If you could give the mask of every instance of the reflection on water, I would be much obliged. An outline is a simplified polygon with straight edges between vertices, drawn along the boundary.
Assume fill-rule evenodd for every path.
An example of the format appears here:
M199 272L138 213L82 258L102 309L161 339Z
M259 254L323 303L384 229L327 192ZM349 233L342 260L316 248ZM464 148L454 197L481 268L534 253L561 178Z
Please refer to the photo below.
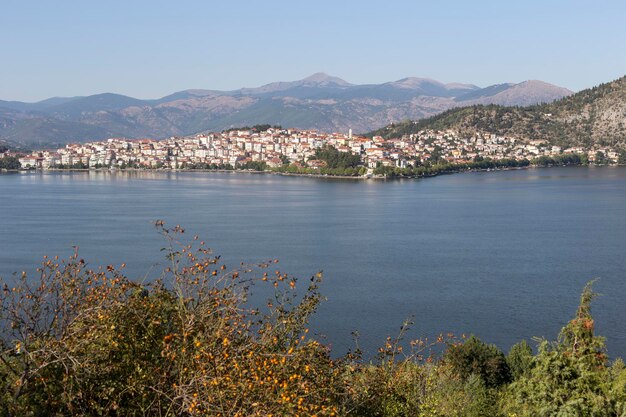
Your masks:
M321 269L326 276L322 291L327 297L313 323L340 354L350 346L350 331L360 330L363 346L372 350L389 334L394 334L406 317L413 316L416 324L411 335L434 336L441 332L472 333L506 348L519 339L535 336L555 337L560 327L573 315L583 283L594 277L601 277L596 289L605 295L594 304L600 334L607 335L610 354L626 356L625 298L626 294L626 258L622 255L626 240L626 168L556 168L452 175L422 180L395 181L319 179L258 174L166 172L84 172L0 174L0 276L25 269L32 271L43 254L69 256L74 244L91 264L126 263L129 275L140 278L157 274L164 244L151 224L156 219L185 226L187 230L204 238L230 264L280 258L282 270L305 278Z

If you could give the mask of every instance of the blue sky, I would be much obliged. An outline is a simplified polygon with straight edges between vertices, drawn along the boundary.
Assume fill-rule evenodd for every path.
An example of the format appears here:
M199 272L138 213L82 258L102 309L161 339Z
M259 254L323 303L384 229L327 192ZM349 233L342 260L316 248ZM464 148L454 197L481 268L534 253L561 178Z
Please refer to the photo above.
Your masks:
M104 2L68 0L4 0L0 13L0 99L34 101L54 96L70 96L112 92L143 98L156 98L187 88L228 89L258 86L269 82L297 80L321 70L354 83L378 83L412 76L433 78L445 82L464 82L484 86L497 83L539 79L575 90L585 88L626 75L626 1L446 1L312 1L209 1L111 0Z

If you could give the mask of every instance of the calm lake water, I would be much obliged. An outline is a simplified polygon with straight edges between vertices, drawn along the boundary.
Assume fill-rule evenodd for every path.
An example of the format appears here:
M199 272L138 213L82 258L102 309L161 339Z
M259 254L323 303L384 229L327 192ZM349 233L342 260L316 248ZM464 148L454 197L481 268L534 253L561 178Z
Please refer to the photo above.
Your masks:
M73 244L80 247L80 255L92 265L127 262L129 277L154 276L163 260L163 241L151 223L157 219L184 226L190 235L199 234L230 265L279 258L281 270L305 279L322 269L325 277L322 290L328 300L321 305L312 325L340 355L352 346L351 331L359 330L362 346L372 354L388 335L395 335L403 321L411 315L415 323L409 335L435 337L441 332L472 333L506 350L519 339L540 336L552 339L575 312L581 290L589 279L600 277L594 288L603 295L593 305L599 334L607 337L610 356L626 356L626 168L557 168L450 175L421 180L376 181L341 180L230 173L29 173L0 175L0 276L8 277L16 271L32 272L43 255L70 256Z

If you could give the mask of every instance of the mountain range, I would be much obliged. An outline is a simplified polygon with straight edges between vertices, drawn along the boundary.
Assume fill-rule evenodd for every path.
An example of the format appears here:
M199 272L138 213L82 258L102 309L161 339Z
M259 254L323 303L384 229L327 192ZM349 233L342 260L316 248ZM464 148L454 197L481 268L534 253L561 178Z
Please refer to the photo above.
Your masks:
M206 131L217 131L233 127L265 123L330 132L352 129L356 132L365 132L391 123L409 119L422 119L455 107L479 104L495 104L521 106L549 102L573 94L570 90L539 81L529 81L494 85L483 88L470 84L453 83L445 84L435 80L411 77L380 84L356 85L323 73L318 73L299 81L271 83L260 87L225 91L192 89L178 92L155 100L143 100L117 94L107 93L81 97L54 97L35 103L0 100L0 139L34 146L101 139L110 137L153 138L188 135Z
M418 121L406 121L391 124L383 128L373 131L368 135L379 135L389 138L431 129L436 130L455 130L463 136L471 136L478 132L514 137L525 140L545 140L553 144L567 147L580 146L588 148L594 146L615 146L626 149L626 75L616 80L593 87L550 103L520 107L493 105L476 105L452 109L432 117Z

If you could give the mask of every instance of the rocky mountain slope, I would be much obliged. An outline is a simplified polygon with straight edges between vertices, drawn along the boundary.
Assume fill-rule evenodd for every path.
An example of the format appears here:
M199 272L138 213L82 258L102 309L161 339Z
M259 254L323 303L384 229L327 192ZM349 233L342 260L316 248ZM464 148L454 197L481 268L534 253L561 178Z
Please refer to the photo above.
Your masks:
M518 84L503 84L482 88L469 84L445 84L434 80L412 77L381 84L355 85L321 72L299 81L271 83L257 88L244 88L232 91L198 90L184 90L156 100L141 100L121 95L108 93L82 97L48 99L37 103L0 101L0 138L24 143L39 144L91 140L109 137L143 137L160 138L178 135L187 135L210 130L220 130L231 127L264 123L324 131L347 131L364 132L390 123L408 119L422 119L458 106L490 103L522 105L553 101L572 93L566 89L537 81L529 81Z
M518 107L491 105L477 105L453 109L433 117L419 121L407 121L390 125L369 134L389 137L397 137L427 129L443 130L450 129L469 135L479 131L529 140L547 140L552 143L564 146L626 146L626 76L617 80L584 90L551 103L524 107Z

